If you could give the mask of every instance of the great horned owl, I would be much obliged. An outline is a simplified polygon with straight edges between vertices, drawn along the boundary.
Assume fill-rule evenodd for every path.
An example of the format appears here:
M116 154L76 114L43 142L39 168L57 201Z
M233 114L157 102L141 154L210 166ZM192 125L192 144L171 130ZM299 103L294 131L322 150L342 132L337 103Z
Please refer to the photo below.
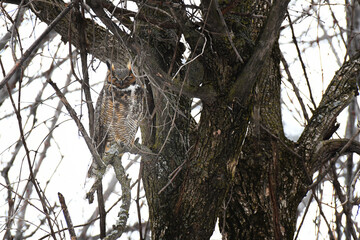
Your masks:
M121 143L127 145L133 144L140 120L141 120L143 107L143 88L136 82L136 78L132 71L130 62L126 69L115 69L113 65L107 62L108 71L106 77L103 88L100 93L97 102L95 112L94 142L100 156L103 157L104 153L115 143ZM93 164L89 171L89 175L92 175L91 170L94 166L95 162Z

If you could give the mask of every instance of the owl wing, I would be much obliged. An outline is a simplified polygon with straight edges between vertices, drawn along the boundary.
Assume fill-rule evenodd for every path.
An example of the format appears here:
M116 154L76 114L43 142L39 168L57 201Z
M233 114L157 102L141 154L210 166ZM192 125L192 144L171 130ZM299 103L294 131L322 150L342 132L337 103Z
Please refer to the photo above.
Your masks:
M93 143L99 154L102 159L105 150L105 146L107 141L106 127L102 124L101 115L102 110L103 112L102 106L104 102L104 88L103 88L100 93L98 97L95 109L94 116L94 128L93 139ZM96 169L96 162L93 160L88 172L89 177L93 175L92 172L95 167Z
M107 127L103 125L102 118L102 114L104 102L105 101L104 96L104 88L103 88L100 93L97 101L94 116L94 126L95 124L93 137L95 146L101 158L103 154L105 149L106 141L107 136L105 128Z

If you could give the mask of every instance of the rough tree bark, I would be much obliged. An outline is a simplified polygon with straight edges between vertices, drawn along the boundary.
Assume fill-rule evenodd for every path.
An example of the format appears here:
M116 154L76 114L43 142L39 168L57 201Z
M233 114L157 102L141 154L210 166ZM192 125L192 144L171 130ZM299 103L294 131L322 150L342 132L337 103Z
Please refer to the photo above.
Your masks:
M90 19L85 20L86 43L80 41L76 28L69 21L69 15L54 28L64 39L77 47L85 43L89 52L102 61L109 58L117 65L125 65L131 58L138 74L146 77L142 79L147 88L145 119L141 128L143 143L156 155L150 159L144 157L142 177L149 205L152 239L209 239L219 217L221 232L229 239L292 239L295 231L297 207L312 183L312 174L346 145L346 141L335 141L327 140L337 116L349 103L357 93L355 77L360 65L356 56L342 66L330 84L321 102L314 112L299 140L295 142L288 140L283 133L280 100L281 77L279 68L280 54L277 43L281 23L285 17L288 1L227 1L203 0L200 5L201 17L189 15L182 1L138 1L139 13L117 8L109 1L89 0L87 4L108 29L102 27ZM62 0L40 1L33 0L30 7L41 20L49 24L65 6ZM179 39L183 36L190 47L192 62L183 67L178 75L184 47ZM198 123L191 117L191 104L194 97L201 99L202 106L201 117ZM105 9L133 32L130 36L121 30L106 13ZM359 151L359 145L354 143L341 152ZM132 21L130 17L135 17L135 26Z

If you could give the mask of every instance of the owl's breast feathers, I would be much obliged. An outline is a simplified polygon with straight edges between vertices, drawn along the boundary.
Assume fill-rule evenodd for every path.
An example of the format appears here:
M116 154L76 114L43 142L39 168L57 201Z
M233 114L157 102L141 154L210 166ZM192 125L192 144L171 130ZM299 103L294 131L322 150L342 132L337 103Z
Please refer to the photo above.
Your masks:
M135 83L125 88L118 88L115 86L105 82L104 87L99 96L96 108L95 117L95 128L94 139L100 155L103 155L105 149L111 146L115 142L129 145L133 144L139 123L142 117L143 90L141 86Z

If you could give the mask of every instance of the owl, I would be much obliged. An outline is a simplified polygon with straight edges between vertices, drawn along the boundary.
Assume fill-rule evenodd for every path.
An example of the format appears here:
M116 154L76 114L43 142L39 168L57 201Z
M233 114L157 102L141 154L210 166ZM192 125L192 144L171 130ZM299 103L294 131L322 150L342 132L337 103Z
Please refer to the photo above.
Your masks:
M104 83L104 85L99 95L95 110L95 123L93 139L100 157L103 157L104 153L115 143L120 143L128 146L133 144L140 121L142 117L143 103L143 90L142 86L138 84L131 68L130 62L125 69L115 69L113 65L107 62L108 71ZM93 175L92 170L96 166L94 161L89 171L89 176Z

